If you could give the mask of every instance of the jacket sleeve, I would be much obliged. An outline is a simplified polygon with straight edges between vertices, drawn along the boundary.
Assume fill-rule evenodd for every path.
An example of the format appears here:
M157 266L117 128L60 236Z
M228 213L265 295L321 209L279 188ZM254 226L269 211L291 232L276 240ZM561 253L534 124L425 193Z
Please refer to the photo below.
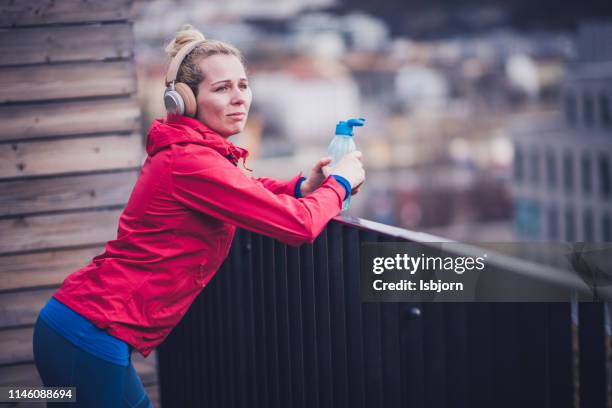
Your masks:
M221 220L253 232L262 234L295 246L314 241L330 220L340 212L345 189L332 177L328 177L317 190L306 197L298 199L291 194L275 194L258 181L246 175L224 158L208 148L190 149L190 150L174 156L171 167L172 189L173 197L188 208L207 214Z
M299 175L287 181L264 177L255 178L253 179L259 182L267 189L275 194L287 194L293 196L295 191L296 184L302 175L301 172Z

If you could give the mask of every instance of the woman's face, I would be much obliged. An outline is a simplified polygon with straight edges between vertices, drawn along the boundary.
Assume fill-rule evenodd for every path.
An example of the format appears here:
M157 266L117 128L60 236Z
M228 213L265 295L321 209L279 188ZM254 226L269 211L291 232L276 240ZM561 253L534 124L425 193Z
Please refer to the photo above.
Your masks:
M241 132L245 125L252 99L252 95L243 65L236 56L219 54L204 58L199 64L205 78L199 85L197 100L197 119L225 138Z

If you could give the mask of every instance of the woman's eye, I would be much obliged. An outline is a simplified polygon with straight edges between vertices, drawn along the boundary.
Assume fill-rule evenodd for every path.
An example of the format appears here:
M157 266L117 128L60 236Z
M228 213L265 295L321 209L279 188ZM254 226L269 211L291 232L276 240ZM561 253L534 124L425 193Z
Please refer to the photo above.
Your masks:
M246 90L248 88L248 84L241 84L240 87L240 89Z
M216 89L217 92L226 90L227 89L229 88L227 86L223 86Z

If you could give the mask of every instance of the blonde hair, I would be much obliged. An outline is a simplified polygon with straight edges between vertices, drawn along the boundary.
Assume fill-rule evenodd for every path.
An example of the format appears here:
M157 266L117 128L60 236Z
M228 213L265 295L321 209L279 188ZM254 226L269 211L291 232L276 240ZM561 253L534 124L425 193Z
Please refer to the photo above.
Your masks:
M198 85L205 77L199 66L199 62L203 59L215 55L232 55L237 57L245 67L244 57L241 52L231 44L216 40L206 39L202 33L189 24L182 26L170 43L164 48L170 59L174 58L183 46L194 41L206 40L196 47L185 57L178 70L177 77L177 82L181 82L187 84L191 89L196 97L198 93Z

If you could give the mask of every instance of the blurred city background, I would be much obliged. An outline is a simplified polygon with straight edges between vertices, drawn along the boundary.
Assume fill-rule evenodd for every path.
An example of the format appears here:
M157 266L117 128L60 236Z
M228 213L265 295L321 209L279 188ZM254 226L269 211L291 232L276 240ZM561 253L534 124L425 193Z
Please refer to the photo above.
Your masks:
M245 52L254 99L246 131L232 140L252 152L249 163L255 175L289 177L301 170L307 172L332 138L336 121L352 117L367 117L367 125L356 132L355 141L365 155L368 181L351 206L351 215L460 240L485 241L509 241L520 239L581 240L610 240L610 176L612 69L612 42L612 26L604 18L612 14L612 4L603 1L580 4L574 2L482 1L348 1L320 0L264 1L231 0L220 3L160 0L136 3L135 30L139 91L145 131L153 118L162 116L163 75L168 61L162 49L181 25L189 22L210 38L231 42ZM564 190L554 185L564 171L563 164L594 173L575 177L574 187ZM581 156L563 161L564 145L572 155L600 140L591 155L593 163L580 167ZM585 200L580 184L592 177L592 200ZM527 168L513 171L513 161ZM571 202L570 215L562 204ZM573 194L582 197L573 203Z
M168 62L163 47L183 24L190 23L210 37L230 42L245 52L254 98L247 129L232 141L252 151L247 164L257 175L287 178L308 170L325 153L338 121L352 117L367 117L366 127L356 130L356 144L365 154L368 179L360 194L351 202L350 215L457 240L498 242L519 240L612 241L612 2L602 0L582 2L531 1L438 1L228 0L221 2L116 0L24 0L2 2L0 21L0 305L0 385L41 385L33 361L31 338L37 314L65 277L103 251L105 243L116 236L117 222L137 178L144 155L143 140L153 118L162 117L163 76ZM591 322L599 337L586 330L579 347L599 353L596 371L583 363L581 370L611 394L610 312L608 307ZM149 359L134 356L134 363L154 401L160 394L155 352ZM577 323L575 303L572 307L572 324ZM432 327L442 327L433 313ZM608 374L601 373L605 356ZM555 337L532 329L526 332ZM605 321L606 350L602 349ZM577 340L563 344L578 347Z

